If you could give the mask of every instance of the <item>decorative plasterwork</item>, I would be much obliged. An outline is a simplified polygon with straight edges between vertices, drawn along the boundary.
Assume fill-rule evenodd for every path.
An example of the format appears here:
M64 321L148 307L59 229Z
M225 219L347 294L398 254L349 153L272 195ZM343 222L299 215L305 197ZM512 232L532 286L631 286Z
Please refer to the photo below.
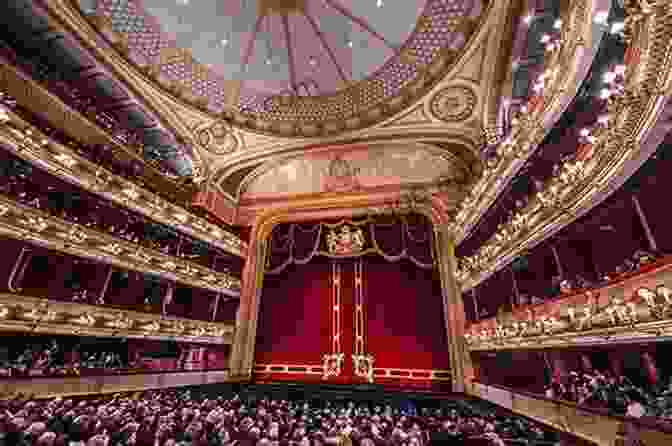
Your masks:
M456 59L456 55L470 44L470 38L488 15L491 7L478 0L471 1L466 5L459 4L449 5L439 0L427 0L426 8L410 38L402 45L400 51L380 69L366 79L349 84L346 88L331 95L314 97L294 96L288 101L283 96L272 97L262 103L257 99L244 101L232 107L210 101L209 97L199 97L191 91L195 78L209 85L218 79L208 75L209 70L186 55L154 59L131 57L131 49L137 42L144 43L144 39L129 39L129 34L113 32L107 17L93 16L89 21L82 16L76 5L66 0L48 1L48 8L63 23L96 50L97 55L116 70L128 73L132 70L135 77L141 76L161 96L173 98L179 97L179 101L208 115L224 112L234 125L258 133L274 134L283 137L313 137L341 133L368 127L397 113L421 97L442 78L445 71ZM170 79L160 76L162 66L171 64L181 67L182 79ZM182 53L184 50L168 46L160 52ZM110 43L102 41L101 35L106 35ZM208 96L220 95L218 91L211 91Z
M473 114L477 101L477 95L473 90L465 86L449 86L436 93L432 98L430 104L430 108L434 117L445 122L461 122L467 120Z
M179 206L121 177L117 176L80 156L72 149L50 139L34 126L9 111L6 119L0 121L0 143L15 154L62 179L131 209L159 222L179 229L192 236L240 257L244 257L245 244L232 234Z
M662 113L664 104L669 97L669 91L664 88L672 82L672 63L670 59L672 26L667 18L671 11L665 7L658 11L643 14L634 10L629 11L640 16L636 28L627 27L632 39L629 47L638 49L640 56L639 64L628 64L624 92L609 98L607 127L595 136L590 156L565 163L559 171L529 203L504 224L500 226L498 233L477 252L478 266L469 266L463 261L458 275L463 291L474 287L524 251L547 238L550 234L569 224L593 206L593 198L609 188L610 183L619 179L627 162L640 155L640 145ZM504 154L515 152L516 144L504 144L501 148ZM478 205L471 194L462 206L466 209Z
M0 297L0 331L40 333L40 334L108 337L139 338L213 344L231 344L235 328L233 324L217 323L178 318L134 311L125 311L98 306L55 301L15 294L2 293Z
M428 144L401 145L392 143L390 144L377 144L348 148L337 147L330 150L315 151L300 157L294 157L265 165L251 173L241 184L240 198L249 200L254 198L292 196L354 190L365 190L382 186L397 186L402 187L439 181L457 184L468 184L471 178L470 168L468 161L460 158L460 153L452 153Z
M240 287L240 280L228 274L214 271L192 262L164 254L160 251L149 249L67 221L53 217L45 212L19 204L0 195L0 234L40 245L69 254L111 264L123 268L141 272L154 274L192 287L212 290L232 296L238 296Z
M472 325L466 338L470 351L536 348L567 347L628 342L660 341L664 338L672 338L672 265L667 264L652 271L644 273L617 284L544 304L517 309L515 314L508 313Z
M542 97L536 99L535 105L514 124L507 141L507 150L489 165L480 181L475 185L457 217L454 228L457 244L462 241L497 197L500 192L534 152L552 126L572 100L589 68L597 48L587 48L585 43L592 41L594 11L604 3L599 0L574 0L569 4L567 16L563 20L561 45L546 61L544 66L549 75Z

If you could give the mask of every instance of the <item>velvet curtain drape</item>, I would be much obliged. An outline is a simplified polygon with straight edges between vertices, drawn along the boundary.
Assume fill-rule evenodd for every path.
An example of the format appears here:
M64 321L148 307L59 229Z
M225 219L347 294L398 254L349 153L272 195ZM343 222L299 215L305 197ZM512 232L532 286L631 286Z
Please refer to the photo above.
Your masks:
M390 263L377 256L368 256L363 265L365 300L367 315L367 351L376 357L375 366L383 368L449 369L448 349L441 297L441 283L435 272L417 268L410 260L403 260L397 263Z
M334 311L332 301L334 271L338 271L338 281L340 289L340 352L345 358L340 376L328 378L331 383L365 382L364 378L354 376L352 357L355 341L355 295L357 291L355 265L361 261L364 316L365 353L375 356L374 368L401 369L450 369L442 300L441 282L433 263L433 234L431 224L423 217L387 217L383 219L348 220L310 224L286 224L275 227L270 237L260 309L254 362L259 365L320 366L323 354L332 353L332 327ZM344 255L335 255L329 249L327 235L332 230L337 233L346 224L354 230L360 229L364 236L364 249ZM271 372L269 379L320 380L320 375L296 375Z
M411 215L359 220L344 220L333 222L322 222L311 224L300 224L294 223L277 225L273 230L269 242L269 251L266 264L266 273L270 275L282 273L290 264L303 265L309 263L314 257L345 258L358 257L370 254L376 254L391 262L397 262L403 259L408 259L421 269L433 269L432 236L432 225L426 218L421 216ZM344 255L333 254L328 248L328 234L332 231L337 231L344 226L351 227L355 230L361 230L363 238L363 249Z

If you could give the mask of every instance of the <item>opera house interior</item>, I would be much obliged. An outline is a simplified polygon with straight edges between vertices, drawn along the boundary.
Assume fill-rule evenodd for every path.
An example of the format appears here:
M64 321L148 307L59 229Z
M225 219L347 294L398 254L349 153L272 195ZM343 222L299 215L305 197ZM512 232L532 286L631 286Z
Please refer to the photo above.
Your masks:
M672 168L672 26L672 2L668 0L7 0L0 2L0 446L435 446L672 446L672 361L664 360L672 351L672 230L666 231Z

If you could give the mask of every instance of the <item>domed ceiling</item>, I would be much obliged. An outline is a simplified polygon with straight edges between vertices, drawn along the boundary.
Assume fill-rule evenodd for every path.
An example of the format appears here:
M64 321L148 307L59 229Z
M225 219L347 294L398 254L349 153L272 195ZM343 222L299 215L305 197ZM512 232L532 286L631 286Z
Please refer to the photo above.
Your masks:
M464 46L483 10L482 0L92 0L79 0L80 9L107 36L122 36L123 45L117 45L126 57L174 94L212 113L226 113L238 125L267 133L310 136L340 131L345 120L352 120L347 129L367 126L400 110L439 78L452 55Z

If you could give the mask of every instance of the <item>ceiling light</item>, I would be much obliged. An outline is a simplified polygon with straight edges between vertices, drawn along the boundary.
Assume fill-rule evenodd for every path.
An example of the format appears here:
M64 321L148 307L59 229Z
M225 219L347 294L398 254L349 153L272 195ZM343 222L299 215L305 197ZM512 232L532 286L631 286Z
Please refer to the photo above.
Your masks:
M612 34L617 34L623 31L624 29L624 23L622 22L616 22L611 25L610 32Z
M180 5L185 6L189 4L190 0L176 0L178 5Z
M11 118L9 114L9 110L5 106L0 104L0 123L4 123L8 122L12 119Z
M379 8L383 7L384 5L383 0L377 0L376 6Z
M139 194L135 189L131 188L127 188L122 190L122 192L130 198L134 200L138 198L139 196Z
M221 46L225 47L226 46L229 44L229 40L227 39L221 39L220 42Z
M606 24L608 17L608 11L602 11L598 13L597 13L594 18L594 22L598 24Z
M609 71L609 72L604 73L603 78L604 82L608 83L612 83L616 78L617 76L615 72L613 72Z
M70 168L77 164L77 161L70 156L66 154L61 153L57 155L54 158L62 164L69 168Z
M528 14L523 20L526 25L529 25L532 21L534 19L534 15L530 14Z
M352 40L348 40L346 43L346 45L350 48L354 47L353 46L353 42Z
M553 27L555 28L553 29L558 29L558 30L562 27L562 23L563 23L561 19L557 19L554 23Z

